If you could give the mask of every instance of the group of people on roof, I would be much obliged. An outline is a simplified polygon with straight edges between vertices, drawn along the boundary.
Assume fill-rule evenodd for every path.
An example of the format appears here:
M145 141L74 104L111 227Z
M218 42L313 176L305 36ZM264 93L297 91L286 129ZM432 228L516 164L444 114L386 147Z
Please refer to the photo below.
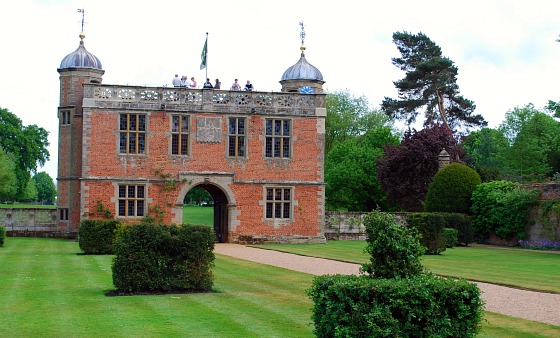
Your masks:
M180 79L177 73L172 81L172 85L175 87L197 88L197 84L195 79L193 76L189 81L188 77L183 75ZM213 85L208 77L203 85L202 89L221 89L221 83L219 79L215 79L215 83ZM235 91L241 91L242 89L241 85L239 84L238 79L235 79L230 89L230 90ZM243 90L248 91L252 91L255 89L251 83L248 79L243 89Z

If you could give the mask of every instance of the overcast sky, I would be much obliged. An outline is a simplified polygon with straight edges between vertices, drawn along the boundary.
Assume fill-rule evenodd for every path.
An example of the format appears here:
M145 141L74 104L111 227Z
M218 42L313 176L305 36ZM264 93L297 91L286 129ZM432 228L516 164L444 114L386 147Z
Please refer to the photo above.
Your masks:
M58 68L62 59L78 47L82 16L76 9L85 8L85 48L101 60L105 72L103 84L170 85L174 74L194 76L201 87L205 77L205 70L199 70L201 51L208 31L208 77L221 79L223 87L229 87L236 77L244 84L249 78L257 90L280 91L279 81L284 71L299 60L300 20L305 24L306 59L321 71L328 91L348 90L355 96L365 95L373 107L378 107L384 96L397 97L393 82L405 76L390 61L399 54L391 39L394 31L423 32L441 47L443 54L451 59L459 69L458 82L462 95L476 103L476 113L483 115L491 127L497 127L508 110L530 103L542 108L549 99L560 100L560 90L555 81L560 73L560 43L555 41L560 33L560 0L501 0L439 1L434 0L362 1L286 0L282 1L230 0L199 1L81 0L18 0L1 3L0 8L0 30L2 49L0 56L0 107L8 109L22 119L24 125L36 124L48 130L51 160L41 170L56 178L59 89Z

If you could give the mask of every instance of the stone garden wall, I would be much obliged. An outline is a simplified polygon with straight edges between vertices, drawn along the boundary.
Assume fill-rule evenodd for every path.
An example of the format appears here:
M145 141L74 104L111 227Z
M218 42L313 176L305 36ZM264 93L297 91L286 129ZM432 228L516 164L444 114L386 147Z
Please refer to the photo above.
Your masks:
M17 208L2 208L0 211L0 225L6 228L7 232L7 236L14 237L67 237L66 234L61 231L57 228L57 209L51 209Z

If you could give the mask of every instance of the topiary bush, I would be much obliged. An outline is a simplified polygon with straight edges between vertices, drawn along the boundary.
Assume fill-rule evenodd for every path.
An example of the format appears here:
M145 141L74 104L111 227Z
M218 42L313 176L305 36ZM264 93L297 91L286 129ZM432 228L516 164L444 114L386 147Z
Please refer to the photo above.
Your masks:
M79 248L86 254L114 254L114 244L116 236L116 231L120 224L119 220L84 220L80 223L79 234Z
M453 163L444 167L437 172L429 186L424 203L424 211L429 212L466 213L470 213L470 208L472 204L471 199L472 194L475 188L481 184L481 179L478 173L473 169L461 163Z
M364 217L364 225L366 229L367 239L367 245L365 250L370 256L370 262L362 265L361 271L366 272L372 277L377 278L405 278L421 274L423 270L419 257L424 253L425 249L421 244L419 240L419 236L416 230L397 225L395 215L380 212L375 210Z
M478 332L483 313L483 305L477 285L462 279L457 280L442 278L431 275L422 275L400 280L390 279L374 279L364 276L342 275L328 275L316 277L307 293L314 302L312 317L315 325L314 332L317 337L474 337Z
M5 228L2 226L0 226L0 247L3 247L4 245L6 234L6 228Z
M530 206L537 202L538 191L535 189L524 189L520 187L518 183L506 181L494 181L481 184L477 188L473 193L472 197L473 203L471 209L473 228L476 237L480 240L485 240L491 233L495 233L500 237L506 239L523 239L527 237L528 218L530 211Z
M443 228L442 233L445 245L447 248L451 248L455 247L458 242L458 232L456 229L450 228Z
M408 227L416 229L420 234L420 242L425 248L425 254L434 255L440 254L441 252L445 251L446 247L443 235L443 229L446 225L445 218L439 213L411 213L406 215L406 222Z
M213 285L213 275L211 269L214 263L214 248L215 236L212 227L200 225L184 225L180 226L149 223L144 223L121 228L115 246L115 257L112 265L113 283L119 293L194 291L210 291Z

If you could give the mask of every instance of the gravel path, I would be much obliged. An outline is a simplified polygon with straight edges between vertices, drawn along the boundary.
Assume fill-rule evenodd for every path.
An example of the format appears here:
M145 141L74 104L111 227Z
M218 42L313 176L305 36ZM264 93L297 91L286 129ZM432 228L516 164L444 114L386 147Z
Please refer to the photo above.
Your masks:
M506 315L560 326L560 294L553 294L522 290L485 283L477 282L485 302L485 310ZM359 264L347 263L319 258L309 257L250 247L241 245L220 243L215 245L215 253L288 269L315 275L332 274L359 274Z

